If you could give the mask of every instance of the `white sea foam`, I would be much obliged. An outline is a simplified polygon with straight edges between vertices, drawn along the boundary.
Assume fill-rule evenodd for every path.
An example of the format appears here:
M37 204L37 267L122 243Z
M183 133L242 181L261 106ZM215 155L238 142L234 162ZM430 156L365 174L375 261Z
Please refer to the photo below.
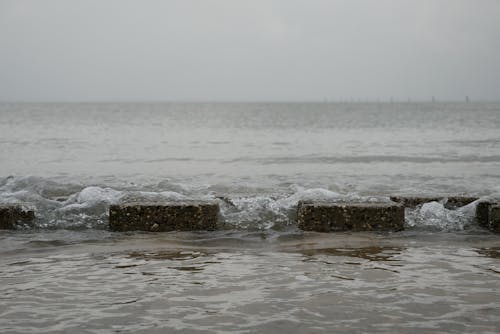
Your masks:
M474 224L475 214L475 209L478 202L474 202L454 210L446 208L443 203L432 201L434 202L425 203L413 209L406 209L405 220L407 227L412 228L451 231L457 231L466 229Z
M253 196L237 196L230 199L230 201L222 201L221 206L221 212L225 222L232 226L239 228L270 229L270 228L281 229L287 226L295 225L296 219L296 208L299 201L325 201L344 202L361 201L378 202L388 200L388 197L383 197L363 196L356 194L347 194L343 195L327 189L319 188L314 188L308 189L297 186L293 186L294 193Z
M109 188L104 188L93 186L83 189L78 195L76 199L78 203L87 205L91 205L95 203L104 202L111 204L117 203L124 194L123 192L119 191Z
M109 206L113 204L146 201L150 202L194 199L217 200L220 205L222 219L228 228L255 230L275 229L280 230L296 224L296 206L300 200L320 200L340 202L389 201L388 197L363 196L355 193L342 194L325 188L307 188L295 185L290 186L287 192L267 193L258 194L249 191L245 194L231 194L219 196L207 186L203 188L197 187L173 187L176 191L159 189L155 191L137 189L117 189L110 187L93 185L85 187L73 184L63 184L41 178L31 177L4 178L0 183L0 203L8 203L23 204L35 209L37 218L36 223L38 227L47 228L107 228ZM430 202L413 209L406 209L406 227L412 229L422 229L446 231L462 230L474 225L474 221L476 202L454 210L447 209L441 202ZM161 186L168 188L170 184L164 182ZM196 190L196 192L187 192L187 188Z

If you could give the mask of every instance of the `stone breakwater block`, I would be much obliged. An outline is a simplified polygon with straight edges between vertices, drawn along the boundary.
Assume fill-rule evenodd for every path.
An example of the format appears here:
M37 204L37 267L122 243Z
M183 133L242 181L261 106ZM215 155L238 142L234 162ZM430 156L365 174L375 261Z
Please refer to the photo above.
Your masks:
M478 200L478 197L466 196L391 196L390 199L395 202L400 203L404 206L409 208L413 208L419 205L426 203L435 201L438 202L442 201L446 199L446 203L443 205L448 209L453 209L464 206Z
M469 196L451 196L447 198L447 203L446 201L445 207L450 208L456 208L464 206L476 201L480 198L477 197Z
M497 233L500 233L500 205L498 204L490 206L489 215L489 229Z
M495 232L500 232L500 205L498 202L488 201L484 201L478 203L476 207L476 219L478 224Z
M297 215L299 228L306 231L326 232L335 231L387 231L389 230L396 231L404 229L404 206L398 203L342 203L320 202L299 202Z
M217 203L207 202L186 201L182 202L141 203L133 203L117 205L111 205L109 212L109 225L111 230L116 231L132 231L136 230L156 232L177 231L215 230L217 226L217 220L219 211L219 207Z
M490 207L492 204L491 202L483 201L484 202L479 202L476 207L476 219L479 225L480 225L484 227L488 227L489 223L489 211Z
M0 205L0 229L15 229L16 225L21 224L25 224L29 223L33 221L35 217L33 210L24 210L21 206L15 205Z

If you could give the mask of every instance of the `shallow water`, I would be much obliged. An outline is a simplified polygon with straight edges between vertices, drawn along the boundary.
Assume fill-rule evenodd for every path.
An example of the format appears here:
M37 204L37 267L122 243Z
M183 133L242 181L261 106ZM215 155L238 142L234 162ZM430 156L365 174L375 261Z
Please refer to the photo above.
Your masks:
M442 203L434 202L407 211L406 231L388 234L342 233L327 234L301 233L294 220L297 201L304 199L387 201L392 194L469 194L483 198L500 196L500 103L460 104L301 104L0 104L0 203L21 203L36 210L36 224L13 231L0 231L0 332L186 332L447 332L495 333L499 331L500 245L499 236L483 230L474 220L475 203L455 210L447 210ZM208 199L220 202L222 231L207 233L112 233L107 230L108 205L139 200L169 200L173 199Z
M12 250L2 253L0 260L1 275L0 298L1 333L16 332L36 333L55 332L169 332L174 330L188 332L325 332L372 332L493 333L498 331L500 256L497 236L486 233L466 234L426 234L398 233L393 235L355 234L274 233L270 232L249 233L235 232L215 233L113 234L106 232L74 232L73 240L61 231L36 233L3 233L1 241L11 243Z

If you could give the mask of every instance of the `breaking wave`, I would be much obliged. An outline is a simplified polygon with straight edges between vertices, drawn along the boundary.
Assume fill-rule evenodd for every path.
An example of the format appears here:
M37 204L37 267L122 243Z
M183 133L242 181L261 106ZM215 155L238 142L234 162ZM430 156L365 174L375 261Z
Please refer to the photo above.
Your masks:
M462 207L455 209L447 209L442 202L430 202L429 203L425 203L413 209L406 209L405 216L405 221L406 227L418 229L449 231L460 231L475 226L475 212L477 203L474 202Z
M120 189L99 185L86 185L63 183L33 176L0 178L0 204L19 204L34 210L37 218L33 226L26 226L26 228L59 229L107 229L109 205L123 203L143 201L216 200L220 206L221 221L227 229L260 230L281 230L296 227L296 205L301 200L356 201L368 201L372 202L389 201L389 197L362 196L358 194L342 194L322 188L307 189L296 185L290 187L290 192L270 194L241 194L229 192L223 195L206 188L171 185L163 181L158 187L172 190L152 190L133 187ZM477 201L454 210L447 209L443 203L437 202L426 203L414 209L406 209L406 227L410 229L420 229L438 231L454 231L467 229L475 226L475 212Z

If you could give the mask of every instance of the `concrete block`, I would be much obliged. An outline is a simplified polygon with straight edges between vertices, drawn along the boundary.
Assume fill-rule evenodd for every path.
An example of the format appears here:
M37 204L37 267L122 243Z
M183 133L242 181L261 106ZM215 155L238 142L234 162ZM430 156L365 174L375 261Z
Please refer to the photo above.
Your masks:
M33 221L35 217L33 210L24 210L21 206L17 205L0 205L0 229L15 229L16 225L21 224L25 224L29 223Z
M493 232L500 233L500 204L490 205L489 216L489 229L493 231Z
M109 225L111 230L116 231L131 231L136 230L156 232L175 231L215 230L217 226L217 219L219 211L219 207L217 203L209 202L187 201L181 202L138 203L120 204L122 205L111 205L109 213Z
M444 206L448 209L455 209L471 203L479 199L478 197L466 196L410 196L405 196L391 196L390 199L395 202L400 203L404 206L409 208L413 208L419 205L426 203L435 201L437 202L442 201L446 199Z
M479 199L479 197L469 196L449 196L445 205L445 207L449 209L453 209L461 207L469 204Z
M490 207L493 203L486 201L482 201L477 204L476 209L476 219L479 225L488 228L489 226L489 211Z
M498 202L489 200L491 201L483 201L477 204L476 209L476 219L479 225L495 232L500 232L500 205Z
M341 203L323 202L319 201L317 202L299 202L297 215L299 228L308 231L324 232L337 231L385 231L389 230L396 231L404 229L404 206L398 203Z

